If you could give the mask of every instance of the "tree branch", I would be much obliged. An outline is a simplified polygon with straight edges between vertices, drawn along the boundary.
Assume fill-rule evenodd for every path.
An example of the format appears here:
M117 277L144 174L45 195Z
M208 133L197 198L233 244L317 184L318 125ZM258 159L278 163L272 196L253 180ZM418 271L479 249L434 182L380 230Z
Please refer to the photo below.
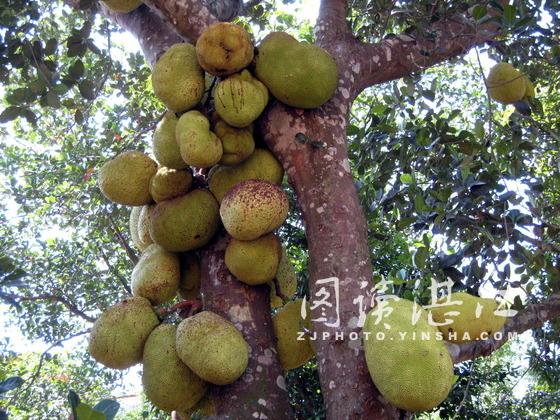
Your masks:
M521 333L527 330L539 327L547 321L560 317L560 294L555 294L543 302L529 305L515 316L509 319L502 330L501 338L495 336L486 340L460 344L446 343L454 363L457 363L483 356L488 356L507 342L511 333Z
M2 296L4 296L15 301L21 302L22 301L38 301L43 300L47 301L58 302L62 304L72 313L91 323L95 322L95 318L91 317L81 310L74 304L68 300L64 297L58 295L52 294L43 294L35 296L22 296L13 294L3 293L2 292Z
M194 42L200 35L205 28L211 24L219 21L200 0L185 0L181 1L173 0L145 0L144 3L157 13L163 21L168 22L175 27L177 32L182 36L187 38Z
M388 37L375 44L362 44L356 48L357 61L354 66L356 76L355 89L357 94L367 87L403 77L417 71L422 71L426 68L466 53L472 48L493 39L499 31L499 26L493 21L478 25L469 15L457 14L435 22L421 31L416 30L409 34L404 34L394 37Z
M333 41L338 41L337 44L343 39L352 37L346 18L347 14L347 0L321 0L319 13L315 28L315 35L317 40L317 44L325 48L333 44Z

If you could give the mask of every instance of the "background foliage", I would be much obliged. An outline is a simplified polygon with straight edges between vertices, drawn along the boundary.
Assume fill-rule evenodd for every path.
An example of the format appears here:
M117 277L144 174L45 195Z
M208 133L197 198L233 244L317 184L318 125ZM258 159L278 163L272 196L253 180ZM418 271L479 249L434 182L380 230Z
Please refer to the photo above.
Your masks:
M164 110L151 93L148 69L141 54L125 48L120 29L97 13L94 1L81 1L83 11L72 10L61 1L35 0L8 0L0 4L0 75L2 100L0 134L0 299L4 322L18 328L25 339L45 345L40 350L14 351L13 337L5 337L0 348L0 382L14 376L24 379L20 387L0 393L0 402L14 418L64 418L70 411L67 395L72 389L88 404L119 395L121 375L95 364L84 352L83 335L99 312L128 294L128 277L133 265L127 225L129 209L106 202L95 185L95 170L107 159L126 149L149 150L151 132ZM523 289L529 301L539 301L560 289L558 217L560 181L558 161L560 86L559 9L558 1L516 1L497 15L504 32L495 42L454 61L365 91L355 102L348 129L352 168L368 222L374 279L391 279L398 295L427 302L430 279L453 278L457 290L494 292L509 286ZM441 418L550 418L560 414L558 324L551 323L534 332L525 355L515 355L509 346L490 358L457 366L458 382L439 412ZM482 2L398 1L350 0L350 23L357 36L371 43L404 31L426 33L429 23ZM483 75L492 60L513 62L538 86L530 117L487 100ZM292 10L265 0L242 19L258 31L286 30L312 42L312 25ZM290 398L300 418L324 418L315 363L289 373ZM292 193L292 213L281 235L300 274L300 295L305 294L307 254L302 222ZM145 402L119 418L159 417ZM510 390L521 379L529 386L519 399ZM482 23L487 18L481 8L472 10Z

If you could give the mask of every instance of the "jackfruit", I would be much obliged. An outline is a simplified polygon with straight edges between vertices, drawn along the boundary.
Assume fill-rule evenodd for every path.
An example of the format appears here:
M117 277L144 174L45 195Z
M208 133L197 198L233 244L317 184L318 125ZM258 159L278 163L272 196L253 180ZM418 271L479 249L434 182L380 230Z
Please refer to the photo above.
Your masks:
M142 0L104 0L101 2L106 5L108 9L114 12L123 13L128 13L136 9L142 5Z
M204 70L209 73L216 76L226 76L242 70L250 64L253 59L253 44L249 35L244 28L238 25L226 22L218 22L207 27L198 39L196 45L196 51L199 63Z
M438 330L428 322L428 314L424 309L408 300L402 299L396 301L392 300L377 306L368 313L363 330L363 342L367 366L373 382L385 399L398 408L413 412L431 410L445 400L454 382L453 363ZM385 314L383 318L378 318L378 314Z
M288 201L287 197L280 187L268 182L260 180L247 180L238 184L227 192L222 201L220 208L220 215L225 228L233 238L247 241L255 239L278 228L286 219L288 212Z
M258 179L270 182L279 185L282 183L284 172L281 165L271 152L265 149L256 149L250 157L239 165L235 166L222 166L220 165L213 167L209 174L209 180L208 182L209 188L220 204L227 191L240 182L251 179Z
M338 81L338 71L336 63L329 53L315 45L299 42L287 33L279 32L272 32L264 38L258 48L258 52L255 58L255 76L265 84L276 99L290 106L307 109L320 107L334 95Z
M185 319L178 326L176 339L177 353L181 360L202 379L217 385L224 385L232 383L242 375L247 367L248 361L248 345L241 334L231 322L216 314L208 311L204 311Z
M150 193L155 202L159 202L177 197L186 194L191 185L193 180L192 173L190 170L178 170L165 167L161 167L152 178L150 182Z
M178 119L175 113L169 110L164 116L155 129L152 142L153 152L156 159L161 166L163 166L174 169L183 169L188 167L188 165L181 157L179 146L176 139L176 128Z
M132 207L129 217L129 230L132 242L138 249L142 250L139 245L138 226L139 222L139 218L142 208L141 206Z
M429 309L432 315L434 321L438 324L452 321L452 323L445 325L438 325L439 330L443 333L445 340L461 343L490 337L494 333L500 331L505 323L506 317L495 315L494 313L500 305L492 299L477 297L463 292L459 292L450 294L449 299L450 304L446 304L447 298L442 298L437 302L445 306L438 306ZM488 335L488 337L482 337L482 335Z
M525 77L521 72L516 69L509 63L501 62L492 67L489 73L486 81L489 95L491 98L503 104L510 104L520 100L524 97L526 92Z
M157 244L150 244L143 252L138 262L133 269L131 277L131 288L134 296L140 296L150 300L151 303L157 305L164 303L174 297L178 289L180 273L179 257L175 254L167 251Z
M279 293L286 298L291 298L296 294L297 290L298 283L297 276L294 266L292 264L284 246L282 246L282 251L280 260L277 271L275 276L279 289L276 293Z
M263 111L268 101L268 91L265 85L251 75L249 71L245 70L242 73L230 76L226 79L219 82L215 89L214 93L215 109L221 119L231 126L239 128L249 126Z
M89 339L89 352L96 361L108 367L118 369L125 369L136 364L141 361L145 342L152 330L159 324L159 320L147 299L140 297L132 297L108 308L94 323Z
M193 407L187 410L177 411L180 420L185 420L199 418L201 417L193 417L193 414L197 414L204 418L210 417L215 415L216 411L210 392L207 392L199 402Z
M149 232L151 221L151 211L154 207L154 205L144 205L141 209L138 221L138 242L137 247L142 251L154 242L153 241L150 235L150 230Z
M180 283L178 292L181 297L186 300L190 300L198 298L200 293L201 275L201 271L199 259L194 253L185 253L180 255L181 271Z
M98 178L98 184L103 195L113 202L125 205L138 206L151 203L153 201L149 191L149 185L151 177L157 172L157 163L148 156L143 153L136 151L128 151L120 154L108 161L99 169Z
M523 99L526 100L530 99L535 97L535 89L534 85L529 79L526 75L525 77L525 82L526 88L525 93Z
M153 68L152 73L152 84L155 95L171 110L177 112L182 112L193 108L200 100L204 92L205 83L204 80L204 73L197 61L195 47L186 43L179 43L173 45L158 59Z
M254 240L248 241L243 241L232 239L228 244L225 251L225 263L230 272L239 280L249 285L256 285L265 283L273 279L277 271L280 257L281 257L281 246L277 237L273 234L268 234Z
M301 315L302 299L289 302L275 314L272 318L275 335L277 339L277 348L280 361L284 370L290 370L301 366L311 359L315 354L308 335L303 333L307 330L311 330L310 313L310 305L306 302L306 312L307 316L304 320Z
M268 283L270 290L269 295L270 305L271 309L276 309L282 307L284 304L284 300L277 294L276 287L274 281L273 281L268 282Z
M215 134L219 137L222 143L223 153L222 157L219 162L221 165L236 165L244 161L254 152L255 146L251 126L241 129L228 126L225 122L219 120L214 129Z
M204 115L197 111L189 111L181 116L177 124L176 131L176 138L179 146L182 159L190 165L199 168L207 168L212 166L219 162L222 156L222 143L218 137L210 129L210 124L208 120Z
M143 355L142 385L147 398L156 406L162 410L169 412L175 410L187 410L197 405L206 393L207 387L206 383L190 370L179 358L176 353L176 327L171 324L162 324L153 330L145 343Z
M193 250L206 244L216 232L219 226L219 211L218 204L210 192L203 189L196 189L183 196L159 203L154 207L151 213L150 234L154 242L171 252L180 252Z

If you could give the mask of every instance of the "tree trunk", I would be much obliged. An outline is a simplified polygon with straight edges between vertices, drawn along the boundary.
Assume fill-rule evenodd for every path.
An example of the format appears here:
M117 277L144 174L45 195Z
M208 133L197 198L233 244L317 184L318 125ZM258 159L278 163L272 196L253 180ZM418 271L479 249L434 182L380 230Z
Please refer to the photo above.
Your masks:
M248 286L233 277L225 266L224 253L229 238L221 236L213 243L203 249L201 253L201 267L202 271L201 290L204 309L212 311L226 318L236 326L250 346L248 370L232 385L211 387L211 394L218 415L223 418L240 419L250 418L261 419L288 419L293 417L289 401L283 372L276 353L276 341L273 331L270 313L269 290L268 285Z
M346 125L349 102L339 90L338 94L320 110L304 111L275 104L264 118L261 127L266 142L283 164L291 184L296 191L298 203L304 218L310 258L308 269L313 331L317 336L313 343L317 356L321 385L329 419L378 419L397 418L399 412L385 401L373 385L366 366L358 323L360 310L360 305L355 299L361 296L368 309L372 295L371 285L372 271L368 246L366 221L358 199L347 156L346 137ZM339 302L340 311L313 304L321 298L321 290L324 286L331 294L327 301L336 305L335 290L330 282L325 284L322 279L338 278Z

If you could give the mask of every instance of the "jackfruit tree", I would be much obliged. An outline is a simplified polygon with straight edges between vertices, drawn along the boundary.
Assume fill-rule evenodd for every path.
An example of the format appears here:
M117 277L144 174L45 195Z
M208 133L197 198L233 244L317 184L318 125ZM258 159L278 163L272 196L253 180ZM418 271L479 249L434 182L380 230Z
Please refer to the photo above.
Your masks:
M7 324L16 325L24 338L48 344L33 369L8 341L0 347L0 417L33 418L115 416L116 369L140 369L144 400L132 418L263 418L394 419L436 410L442 418L487 416L552 418L559 411L560 359L557 353L560 312L559 168L560 4L552 1L302 1L180 0L9 0L0 6L0 78L2 82L0 208L0 297ZM524 376L495 361L514 357L528 354L533 387L518 400L505 385ZM518 353L509 334L531 331L530 350ZM80 369L52 349L70 342ZM524 298L495 299L508 286ZM310 21L298 14L303 5L317 15ZM467 397L475 391L481 400L480 409ZM142 53L129 51L134 37Z

